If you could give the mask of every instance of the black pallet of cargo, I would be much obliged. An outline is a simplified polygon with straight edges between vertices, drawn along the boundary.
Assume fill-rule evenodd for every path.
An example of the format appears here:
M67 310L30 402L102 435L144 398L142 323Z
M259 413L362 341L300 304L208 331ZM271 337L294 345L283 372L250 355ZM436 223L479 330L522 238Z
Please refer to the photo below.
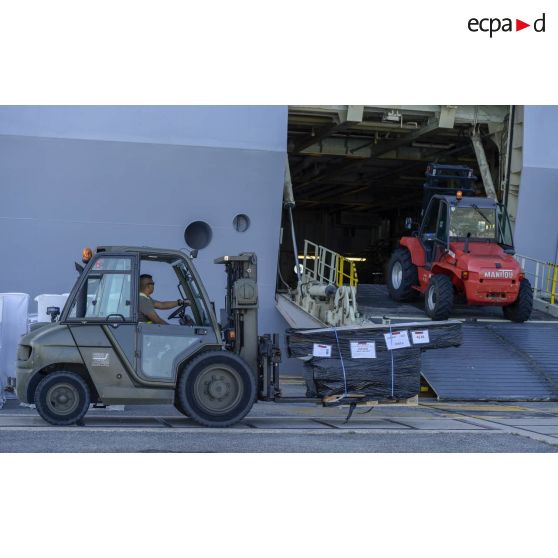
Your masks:
M305 359L304 377L307 385L307 397L335 398L337 404L347 399L370 400L400 400L414 398L420 390L421 353L428 350L459 346L462 338L461 322L452 321L423 323L374 324L364 327L345 326L314 329L287 329L288 356ZM390 348L392 338L401 340L394 349Z

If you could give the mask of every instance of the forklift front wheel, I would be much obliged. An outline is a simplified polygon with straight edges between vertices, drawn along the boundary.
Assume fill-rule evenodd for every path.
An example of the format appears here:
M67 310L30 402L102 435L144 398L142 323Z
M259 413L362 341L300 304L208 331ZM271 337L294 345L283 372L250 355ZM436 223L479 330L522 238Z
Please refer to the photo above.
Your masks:
M66 371L60 371L48 374L41 380L36 389L34 399L38 413L45 421L57 426L68 426L79 422L85 416L90 404L90 389L84 379L77 373Z
M420 293L412 287L418 284L417 268L412 262L412 258L408 249L404 247L400 247L394 251L388 263L387 284L388 293L391 298L396 301L411 301L417 298Z
M447 320L453 310L454 296L453 286L450 278L445 275L432 275L425 294L425 309L428 316L434 320Z
M237 355L224 351L211 351L202 354L192 360L185 368L181 374L178 382L176 396L179 410L184 410L186 415L202 425L212 427L228 427L240 421L251 409L256 397L256 387L254 375L246 363Z
M521 323L527 321L531 315L533 307L533 290L528 279L525 278L520 282L520 286L518 296L514 303L503 307L503 313L505 318L515 322Z

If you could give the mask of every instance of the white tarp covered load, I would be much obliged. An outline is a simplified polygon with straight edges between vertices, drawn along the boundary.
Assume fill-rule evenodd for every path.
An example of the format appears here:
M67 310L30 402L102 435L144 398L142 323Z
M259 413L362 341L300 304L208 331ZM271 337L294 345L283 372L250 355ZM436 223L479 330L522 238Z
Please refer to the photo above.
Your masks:
M0 293L0 408L5 400L4 390L8 382L8 377L15 377L17 347L21 336L27 334L27 327L29 295L25 293Z

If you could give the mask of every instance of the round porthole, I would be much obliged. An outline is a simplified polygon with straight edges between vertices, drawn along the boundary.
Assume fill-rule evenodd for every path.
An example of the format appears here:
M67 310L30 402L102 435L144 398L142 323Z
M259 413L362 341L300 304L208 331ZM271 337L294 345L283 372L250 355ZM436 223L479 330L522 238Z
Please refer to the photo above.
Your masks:
M244 214L239 214L234 217L233 221L233 225L234 229L238 232L246 232L250 225L250 220L248 216Z
M205 221L196 221L189 224L185 229L184 236L185 241L190 248L195 249L203 249L208 246L212 238L212 229Z

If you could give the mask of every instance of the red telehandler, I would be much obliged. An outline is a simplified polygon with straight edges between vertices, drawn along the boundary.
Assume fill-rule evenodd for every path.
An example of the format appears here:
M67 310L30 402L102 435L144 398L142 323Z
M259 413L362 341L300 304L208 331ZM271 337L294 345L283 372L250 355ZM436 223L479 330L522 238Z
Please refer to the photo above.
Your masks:
M445 320L451 315L456 294L464 296L468 305L494 305L503 307L504 317L515 322L523 322L529 319L533 304L533 294L531 286L519 264L514 258L513 238L505 206L490 198L474 196L473 185L477 178L469 167L458 165L444 165L431 163L427 169L424 187L423 216L419 229L411 236L402 237L388 264L387 286L391 298L397 301L412 301L421 293L425 295L425 311L432 320Z

